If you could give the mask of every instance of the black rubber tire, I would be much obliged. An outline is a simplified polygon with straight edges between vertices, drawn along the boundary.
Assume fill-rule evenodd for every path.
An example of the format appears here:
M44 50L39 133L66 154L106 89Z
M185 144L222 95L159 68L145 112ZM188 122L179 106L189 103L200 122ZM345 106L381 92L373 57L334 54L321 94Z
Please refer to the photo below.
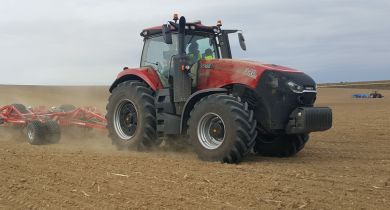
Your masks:
M26 131L27 142L30 144L35 145L39 145L45 143L45 126L42 122L38 121L32 121L27 124ZM31 135L29 135L29 132L31 132Z
M254 152L258 154L263 156L278 157L288 157L292 156L296 154L303 149L305 145L309 139L309 134L300 134L290 135L284 134L286 135L280 135L273 137L266 137L259 135L256 140L254 148Z
M63 112L70 112L75 110L76 108L74 105L70 104L62 104L64 105L60 105L58 109Z
M43 125L45 126L46 138L46 143L55 144L56 144L60 141L61 137L61 130L59 125L56 121L50 120L49 120Z
M107 105L107 113L106 115L108 132L113 144L117 146L118 149L135 149L141 151L150 149L161 144L161 139L157 138L156 125L156 112L154 102L154 93L145 83L138 81L130 80L119 84L112 92ZM137 126L134 135L128 139L121 138L118 134L114 126L114 117L116 109L123 100L129 100L135 106L137 113Z
M12 106L16 109L23 114L25 114L29 113L29 112L26 107L25 105L21 104L14 104L10 105Z
M219 161L225 163L237 163L241 161L245 155L249 153L254 145L257 133L256 126L256 121L254 117L254 112L248 108L248 104L246 102L242 102L240 98L224 94L213 94L203 98L196 104L191 112L188 122L189 127L188 132L191 144L195 152L201 160L210 161ZM213 113L218 115L222 120L224 124L224 139L221 145L214 149L210 149L203 146L198 138L198 123L206 113Z

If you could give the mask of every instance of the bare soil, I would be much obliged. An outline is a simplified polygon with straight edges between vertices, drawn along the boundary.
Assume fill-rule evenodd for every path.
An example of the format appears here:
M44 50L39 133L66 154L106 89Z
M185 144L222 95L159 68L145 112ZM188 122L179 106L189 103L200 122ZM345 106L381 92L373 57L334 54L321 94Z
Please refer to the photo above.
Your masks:
M240 164L236 165L202 162L190 151L159 150L150 152L117 151L105 134L96 132L94 136L78 137L65 136L58 145L31 146L3 129L0 132L0 209L165 209L353 209L389 209L390 205L390 96L382 99L352 99L351 94L358 92L369 92L369 90L323 88L319 92L317 106L331 106L334 112L334 127L327 132L311 134L311 139L303 151L291 158L268 158L251 155ZM28 105L46 105L51 106L71 103L77 105L95 105L103 112L108 94L106 88L100 87L67 88L61 87L42 87L0 86L0 105L18 102ZM385 96L390 95L390 90L381 91Z

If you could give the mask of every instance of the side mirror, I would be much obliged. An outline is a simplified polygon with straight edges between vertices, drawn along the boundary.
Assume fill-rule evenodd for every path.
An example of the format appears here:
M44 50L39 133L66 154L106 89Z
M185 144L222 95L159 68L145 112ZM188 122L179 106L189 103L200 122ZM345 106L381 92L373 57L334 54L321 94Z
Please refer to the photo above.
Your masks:
M238 33L238 37L240 46L242 50L246 51L246 46L245 39L242 33Z
M163 38L166 44L172 44L172 34L170 30L170 28L168 24L164 24L163 26L162 24L162 30Z

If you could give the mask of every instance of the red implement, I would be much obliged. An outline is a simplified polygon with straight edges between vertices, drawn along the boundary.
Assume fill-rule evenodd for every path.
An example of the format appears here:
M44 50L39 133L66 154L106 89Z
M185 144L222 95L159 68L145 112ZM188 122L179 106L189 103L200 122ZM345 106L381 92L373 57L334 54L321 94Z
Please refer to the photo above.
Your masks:
M43 106L32 108L27 108L21 104L15 104L9 105L0 108L0 127L13 127L20 128L26 135L28 142L32 144L41 144L45 142L50 142L50 138L60 135L60 128L69 127L73 126L94 129L100 129L105 130L107 121L106 120L101 113L97 112L96 107L86 107L66 109L54 107L49 109Z
M14 105L8 105L0 108L0 124L4 126L9 125L25 125L29 122L35 120L40 121L44 123L48 120L52 120L57 122L61 126L69 126L73 125L85 127L101 129L105 129L106 124L106 120L101 113L98 113L95 107L85 107L77 108L71 111L65 111L55 108L47 109L43 106L28 109L23 106L22 107L18 104Z

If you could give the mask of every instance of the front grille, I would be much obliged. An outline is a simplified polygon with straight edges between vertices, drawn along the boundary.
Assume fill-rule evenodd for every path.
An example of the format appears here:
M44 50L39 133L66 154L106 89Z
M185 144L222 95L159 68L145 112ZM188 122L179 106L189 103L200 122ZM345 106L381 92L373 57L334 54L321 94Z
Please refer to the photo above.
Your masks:
M290 72L270 71L270 70L264 72L256 88L256 91L258 99L258 103L256 117L257 120L267 131L272 132L278 130L284 130L289 120L289 115L298 107L312 107L316 99L316 93L314 92L295 93L285 84L289 81L292 81L305 87L315 87L315 82L310 77L303 73L299 72Z

